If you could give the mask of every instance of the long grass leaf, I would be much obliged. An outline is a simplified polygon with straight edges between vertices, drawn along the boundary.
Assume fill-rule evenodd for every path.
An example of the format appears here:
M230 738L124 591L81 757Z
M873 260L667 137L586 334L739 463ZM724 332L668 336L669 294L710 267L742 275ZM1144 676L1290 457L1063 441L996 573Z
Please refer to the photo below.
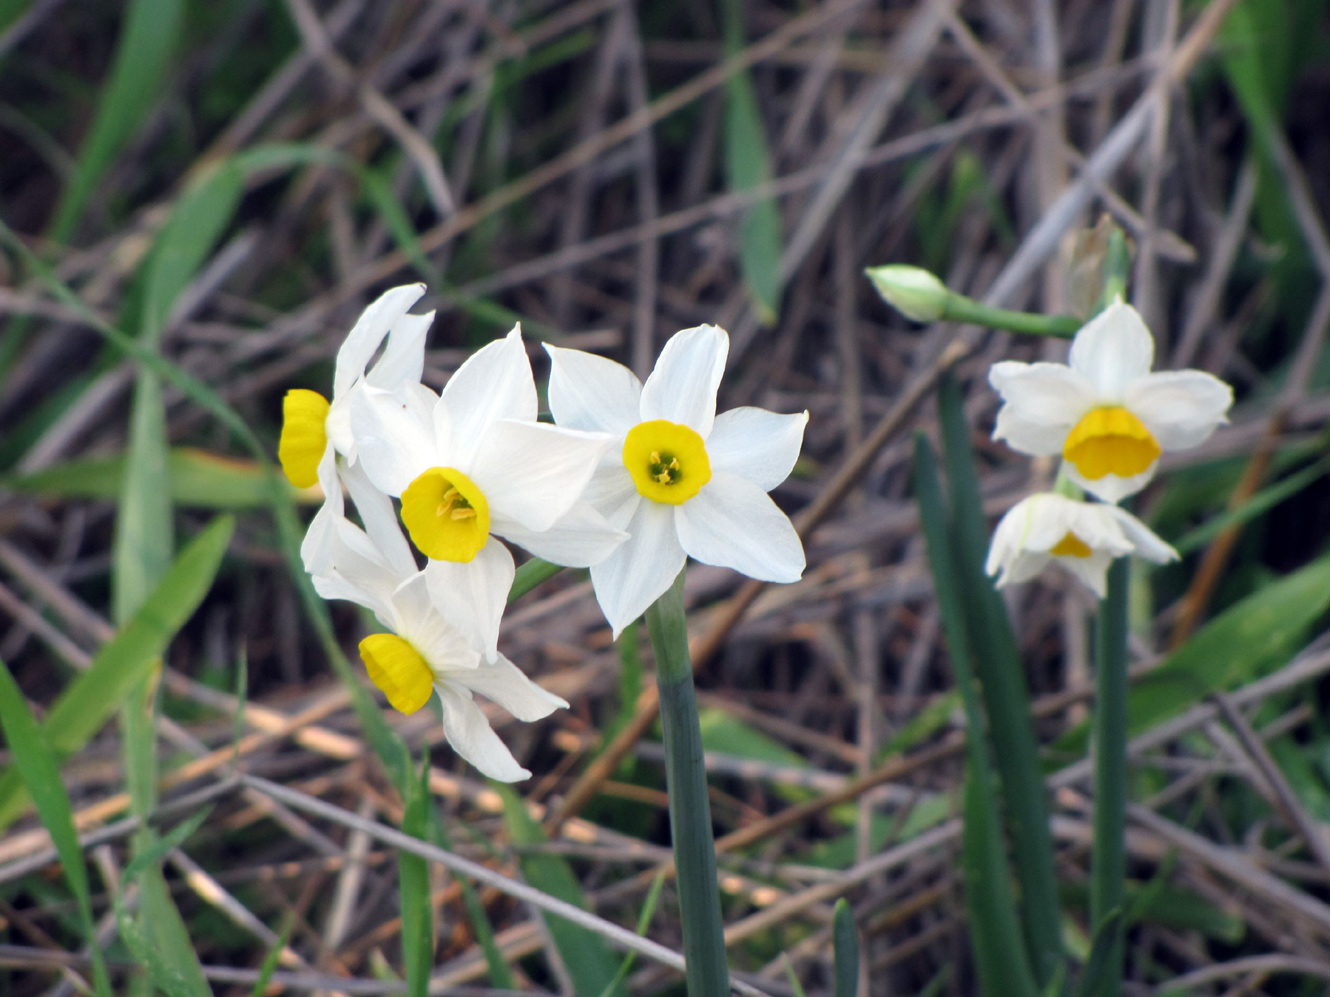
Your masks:
M996 785L988 754L987 737L975 687L970 636L967 630L963 593L955 577L956 554L951 547L935 455L925 435L915 437L913 468L916 494L940 614L967 720L967 770L963 800L963 878L977 972L984 993L996 997L1033 997L1038 993L1019 926L1020 921L1010 880L998 808Z
M727 182L731 191L741 193L767 183L773 176L767 137L750 73L744 70L731 74L726 83L725 141L724 145ZM779 310L782 291L781 257L782 253L781 217L775 197L769 196L756 201L744 214L739 225L739 254L743 277L758 316L764 325L774 324ZM741 0L725 0L724 9L726 52L733 57L744 47Z
M25 700L6 665L0 660L0 722L17 771L22 779L52 840L77 903L79 920L92 953L95 985L98 997L110 997L110 985L100 947L96 941L89 883L85 865L74 822L71 804L60 775L59 766Z
M141 124L150 108L162 95L162 82L180 32L184 0L132 0L125 8L113 63L100 100L93 123L82 145L75 170L57 208L49 230L50 239L58 243L67 242L96 187L116 156Z
M147 675L182 625L195 610L211 586L235 526L230 516L218 517L185 548L139 610L95 656L89 669L75 678L56 701L43 724L44 737L57 757L66 757L80 750L105 722L137 682ZM10 771L0 777L0 829L8 825L21 812L26 800L17 773Z
M1060 925L1061 916L1046 795L1023 664L1005 606L984 569L988 540L987 520L983 513L974 456L957 379L948 373L938 383L938 401L950 502L949 524L961 606L969 634L1002 789L1002 810L1020 885L1022 925L1038 985L1046 987L1059 970L1063 958Z
M554 944L572 980L575 993L580 997L600 997L608 991L611 997L626 997L622 985L615 987L617 961L602 937L560 917L542 914ZM525 852L520 857L521 870L528 884L550 895L585 909L589 905L567 861L559 855ZM520 845L546 844L547 838L539 823L530 816L523 801L509 787L498 785L498 790L503 798L505 826L514 843Z
M474 887L467 879L459 877L457 881L472 929L486 961L490 983L498 990L513 990L516 986L513 973L498 945L493 927L477 892ZM436 808L432 804L427 807L427 823L431 842L437 846L453 852L453 845Z
M833 914L834 997L857 997L859 987L860 965L860 948L858 931L853 912L847 900L840 898L836 903Z
M407 981L409 997L427 997L433 950L433 924L428 865L423 857L404 851L398 851L398 865L404 970ZM427 838L428 777L429 765L425 759L420 780L412 780L401 826L402 831L423 840Z

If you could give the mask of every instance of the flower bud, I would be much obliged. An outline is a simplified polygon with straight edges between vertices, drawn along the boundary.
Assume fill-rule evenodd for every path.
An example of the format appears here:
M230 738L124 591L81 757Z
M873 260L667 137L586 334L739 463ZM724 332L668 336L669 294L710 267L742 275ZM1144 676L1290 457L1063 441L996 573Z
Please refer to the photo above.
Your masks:
M943 317L949 292L943 283L933 273L912 265L894 264L870 268L865 271L883 299L911 320L923 323L937 321Z

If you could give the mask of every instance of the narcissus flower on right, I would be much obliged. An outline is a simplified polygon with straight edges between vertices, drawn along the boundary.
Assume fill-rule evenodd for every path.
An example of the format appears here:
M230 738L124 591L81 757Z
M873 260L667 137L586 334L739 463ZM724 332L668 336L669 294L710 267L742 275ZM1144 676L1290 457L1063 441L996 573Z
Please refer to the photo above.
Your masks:
M798 581L805 566L804 549L790 521L767 494L788 476L800 452L807 413L785 415L747 406L716 414L717 392L728 354L728 334L718 327L705 325L679 332L667 342L645 384L619 363L579 351L545 345L552 362L548 394L551 413L559 427L612 435L614 440L588 485L583 499L630 538L590 569L595 595L616 637L670 587L690 556L704 563L732 568L750 577L777 582Z
M1056 493L1038 493L1025 498L1006 513L994 532L985 568L988 575L998 575L997 587L1028 581L1056 562L1103 599L1106 592L1106 571L1115 558L1132 554L1159 564L1178 559L1177 552L1138 519L1116 505L1075 500Z
M992 366L988 380L1003 400L992 436L1031 456L1061 455L1066 461L1070 478L1077 484L1107 502L1117 502L1145 486L1154 474L1161 452L1189 449L1202 443L1226 418L1234 396L1228 384L1203 371L1152 372L1154 339L1137 311L1119 298L1076 333L1067 364L1003 361Z

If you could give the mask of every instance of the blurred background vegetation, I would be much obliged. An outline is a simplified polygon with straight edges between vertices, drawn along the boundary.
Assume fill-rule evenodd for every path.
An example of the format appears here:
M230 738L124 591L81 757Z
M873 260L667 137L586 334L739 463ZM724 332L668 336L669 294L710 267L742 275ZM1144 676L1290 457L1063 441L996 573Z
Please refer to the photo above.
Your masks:
M931 381L953 365L966 395L987 511L995 516L1052 475L988 441L996 401L984 379L993 359L1058 357L1063 347L946 325L912 326L877 300L861 269L890 261L921 264L971 296L1030 311L1075 310L1073 236L1107 211L1136 243L1133 298L1158 336L1157 366L1207 368L1236 385L1234 421L1200 449L1174 457L1136 508L1185 558L1135 577L1134 819L1128 972L1143 992L1324 994L1330 974L1330 868L1315 836L1330 818L1330 727L1323 716L1330 490L1326 477L1330 318L1330 32L1323 0L918 0L911 2L340 0L0 0L0 653L45 732L91 861L87 884L64 878L5 754L0 794L0 986L5 994L69 993L89 986L89 929L117 991L284 988L365 993L401 992L405 943L396 850L335 815L312 817L229 781L237 766L360 816L401 824L404 802L372 753L329 656L330 640L352 650L365 622L343 603L322 619L292 576L293 509L316 498L270 488L282 393L295 385L327 391L335 349L363 305L386 286L422 279L436 308L425 379L437 388L473 348L521 321L527 336L605 353L645 373L669 333L707 321L729 329L733 346L721 403L812 413L803 460L775 498L796 513L860 470L808 539L806 580L752 597L729 571L697 567L687 585L698 633L711 641L699 674L717 823L733 964L769 994L825 991L831 980L831 902L852 901L873 994L974 993L957 871L958 709L908 485L909 431L936 427ZM535 779L501 795L457 763L428 714L388 719L429 769L428 839L595 912L678 949L673 888L651 889L668 844L659 743L650 729L605 776L584 776L616 731L631 730L650 652L610 638L584 580L567 571L509 611L504 651L574 707L542 724L502 726ZM627 974L599 936L431 867L421 893L436 909L436 989L682 992L678 974L643 960ZM1011 594L1052 783L1068 946L1084 956L1088 781L1082 759L1089 602L1054 576ZM207 812L154 850L117 820L157 814L161 831ZM120 889L132 853L163 869Z

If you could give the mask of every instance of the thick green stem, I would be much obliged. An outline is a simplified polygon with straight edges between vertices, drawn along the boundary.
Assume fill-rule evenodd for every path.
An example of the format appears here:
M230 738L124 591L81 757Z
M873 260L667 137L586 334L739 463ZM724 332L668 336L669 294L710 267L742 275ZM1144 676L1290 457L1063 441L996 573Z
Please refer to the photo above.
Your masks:
M1045 315L990 307L955 292L949 292L945 299L942 316L944 320L970 324L1020 333L1067 338L1072 337L1084 323L1081 319L1071 315Z
M729 984L705 766L683 602L683 572L668 591L647 610L647 622L656 661L672 837L681 914L688 997L727 997Z
M1109 567L1107 594L1100 606L1096 630L1097 693L1095 707L1093 752L1095 767L1094 830L1090 894L1092 927L1096 928L1123 905L1126 869L1125 834L1127 711L1127 656L1129 559L1120 557ZM1107 973L1098 997L1116 997L1120 993L1123 968L1123 946L1120 937L1109 951Z

